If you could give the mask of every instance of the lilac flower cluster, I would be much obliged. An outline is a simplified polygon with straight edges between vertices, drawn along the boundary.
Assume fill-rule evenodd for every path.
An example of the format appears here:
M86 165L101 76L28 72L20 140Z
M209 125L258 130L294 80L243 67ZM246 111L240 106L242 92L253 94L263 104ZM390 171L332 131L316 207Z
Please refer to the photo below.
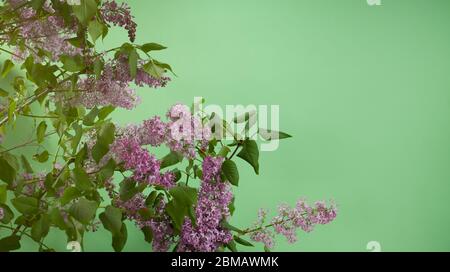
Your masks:
M163 174L160 173L160 166L161 162L154 156L149 153L147 149L141 147L140 143L133 138L121 137L113 145L111 149L115 157L117 162L123 162L126 169L133 171L133 179L140 182L145 182L151 185L158 185L166 188L170 188L174 186L174 174L170 172L167 172Z
M292 208L285 204L279 206L278 215L273 218L270 225L266 226L264 225L267 215L267 210L260 210L257 221L254 229L249 231L252 241L261 242L268 248L272 248L274 245L274 234L270 229L271 226L276 234L280 234L286 237L289 243L295 243L297 240L297 234L296 232L299 228L306 232L311 232L317 224L327 224L331 222L336 218L337 212L336 206L332 203L328 208L325 202L321 201L316 202L313 207L309 206L304 200L299 200L294 208Z
M79 80L77 94L71 101L71 105L82 105L88 108L92 108L95 106L103 106L112 105L130 110L137 106L140 102L140 99L137 95L135 90L130 87L130 84L134 81L130 75L128 61L123 55L117 60L112 60L105 64L103 72L100 78L98 79L91 77ZM155 88L164 87L170 79L169 77L154 78L140 68L139 67L134 83L139 86L147 85L148 87Z
M171 221L168 215L164 213L166 203L164 201L160 201L156 208L156 212L159 218L154 218L148 221L147 225L152 229L153 237L152 248L154 252L166 252L172 244L174 244L175 239L174 238L174 231L172 227Z
M40 173L35 174L27 173L23 173L21 178L25 181L25 185L23 187L23 194L28 195L26 196L31 196L38 190L44 190L45 188L45 183L44 185L46 175L44 175L46 174L42 172Z
M18 11L23 22L18 27L18 32L21 37L23 37L23 44L19 45L15 48L15 54L14 59L20 61L26 59L29 55L33 56L36 62L40 62L41 58L36 50L38 48L50 52L52 61L57 61L60 56L65 55L71 56L81 54L81 49L70 44L67 40L76 35L77 30L76 25L69 27L65 26L63 18L52 14L55 12L51 5L51 1L45 1L43 7L50 15L43 18L38 18L35 10L30 7L19 8ZM18 7L24 2L15 0L16 1L8 0L9 4L13 7ZM9 40L8 34L1 38Z
M142 68L146 62L140 61L139 60L136 76L134 80L134 83L138 86L142 87L147 86L153 88L165 87L171 78L162 76L163 77L157 78L153 77ZM115 60L113 60L109 63L105 65L112 68L114 73L113 78L117 81L127 83L132 83L133 79L129 71L129 63L127 55L122 54Z
M223 158L206 157L203 163L203 181L199 192L196 210L196 225L194 226L189 218L186 219L182 229L178 251L187 251L212 252L216 251L219 246L229 243L232 239L230 231L221 227L221 221L227 218L230 214L228 207L232 200L233 196L231 192L230 184L220 181L220 169L223 162Z
M174 242L173 228L172 228L170 219L164 212L165 202L161 200L155 209L157 217L146 220L138 212L144 209L148 209L145 205L145 196L141 193L136 195L128 201L123 201L119 199L114 199L114 204L118 207L123 209L128 219L135 222L136 226L141 229L147 227L149 227L152 231L153 236L152 245L153 252L166 252Z
M128 35L131 42L134 42L136 35L136 30L137 24L133 21L133 17L131 14L129 5L125 3L121 3L119 6L115 1L111 0L113 1L108 1L104 2L100 10L101 13L104 20L116 26L119 26L124 28L128 31Z
M78 85L77 95L69 101L73 106L82 105L88 108L92 108L96 106L108 106L110 105L130 110L132 109L140 103L140 98L136 95L135 91L128 86L128 84L114 80L106 68L102 76L99 80L93 78L89 78L81 80Z
M195 158L195 145L198 140L204 147L208 142L212 136L210 127L203 126L202 122L198 117L191 115L189 108L185 105L180 104L176 104L168 111L167 116L171 121L167 125L168 134L167 132L167 144L171 150L179 152L190 158Z
M4 216L4 212L3 208L0 208L0 220L3 220Z

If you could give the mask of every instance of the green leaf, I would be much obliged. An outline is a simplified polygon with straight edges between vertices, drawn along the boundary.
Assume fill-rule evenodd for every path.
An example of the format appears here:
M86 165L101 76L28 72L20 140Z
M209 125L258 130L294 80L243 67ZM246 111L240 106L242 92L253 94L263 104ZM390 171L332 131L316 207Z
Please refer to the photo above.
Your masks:
M94 20L90 22L88 26L88 31L91 37L93 42L95 43L98 38L102 35L104 31L105 25L101 23L96 20Z
M84 115L83 121L83 125L87 126L91 126L95 124L95 119L97 116L99 111L97 107L93 107L95 108L91 109L89 113L85 116Z
M76 166L73 171L75 182L76 187L80 190L83 191L88 191L92 189L92 184L89 176L82 167L78 166Z
M156 78L161 78L165 72L164 69L154 63L154 61L149 61L148 63L143 66L144 71L148 73L150 75Z
M96 78L96 79L100 79L104 66L104 61L100 58L96 58L94 62L94 71Z
M136 186L136 181L129 179L125 179L127 180L122 181L120 185L119 194L120 198L122 201L126 201L130 199L138 193L143 191L146 187L146 185L145 184L141 184L138 186Z
M16 198L11 200L12 205L21 213L25 215L33 215L37 213L38 213L39 209L38 204L38 199L37 199L33 197L18 197Z
M30 4L33 9L37 11L41 10L46 0L33 0L29 2L31 3Z
M115 109L115 107L111 106L107 106L103 107L103 108L99 110L98 115L99 120L103 120L107 118L109 114L111 114Z
M67 204L71 201L81 196L81 192L75 187L69 187L65 189L63 194L61 198L60 197L60 202L63 206Z
M231 152L231 149L230 148L226 146L222 146L222 147L218 154L221 157L226 158L229 152Z
M145 241L149 243L152 243L153 239L153 232L151 228L147 226L143 228L142 229L142 233L143 231Z
M63 68L70 72L78 72L84 69L85 67L82 57L78 55L74 56L70 56L64 55L60 57L60 59L63 64Z
M20 249L21 245L20 244L20 237L16 235L11 235L13 236L6 237L0 240L0 252L7 252L15 250Z
M103 183L104 181L112 177L114 174L116 167L117 166L115 161L112 159L110 159L101 169L98 175L98 178L103 185Z
M82 137L83 133L82 125L81 127L78 123L73 123L73 125L72 125L75 132L75 136L72 138L71 143L71 147L74 154L75 154Z
M49 192L50 194L50 191L54 191L53 188L54 183L55 181L54 177L52 173L48 173L45 178L44 182L44 186Z
M173 71L172 67L169 64L160 62L154 59L153 58L153 63L159 67L163 69L171 71L174 75L176 75Z
M1 77L4 78L7 76L14 66L14 63L10 60L6 60L3 65L3 68L1 73Z
M173 151L170 152L170 153L163 158L162 157L161 165L161 169L163 169L165 168L176 164L182 162L183 158L183 156L181 153Z
M234 231L240 234L244 234L246 233L242 230L232 225L226 221L223 221L221 224L221 226L231 231Z
M76 155L75 160L75 165L82 165L82 163L87 157L87 145L85 144L79 151Z
M0 221L1 223L5 224L9 224L14 217L15 217L13 211L5 204L0 204L0 208L4 209L3 210L3 217Z
M234 123L241 123L246 122L252 117L256 114L256 111L252 110L253 111L246 112L243 114L235 117L233 120Z
M229 182L233 185L238 186L239 182L239 174L238 169L234 161L230 160L225 160L223 164L222 165L222 171Z
M42 143L45 137L45 134L47 129L47 125L45 121L43 121L38 125L36 134L38 143Z
M72 205L69 211L70 215L74 217L76 220L85 225L89 224L89 222L93 220L96 214L96 211L98 207L98 203L97 202L88 200L84 198L80 198L79 200Z
M60 210L58 209L60 208L55 207L50 211L49 215L51 223L57 227L61 230L65 230L67 227L66 223L63 216L62 215Z
M76 5L72 6L74 14L82 25L86 26L88 25L88 24L96 13L97 11L97 4L95 0L80 0L80 5Z
M16 100L10 99L10 102L8 108L8 115L9 121L7 122L11 123L15 121L15 116L16 118L15 112L17 104Z
M92 155L94 159L97 163L106 155L109 150L109 145L112 144L115 138L115 128L114 124L110 123L105 123L100 130L98 134L97 141L92 151Z
M173 222L174 226L176 230L180 230L184 222L185 217L188 215L195 224L195 220L193 212L193 208L197 201L197 189L182 185L172 188L169 192L173 199L166 205L166 212L171 218Z
M120 233L120 234L113 236L112 242L112 246L116 253L117 252L121 252L123 249L127 241L128 236L127 232L127 228L125 224L123 222Z
M5 97L9 96L9 92L8 92L2 88L0 88L0 97Z
M6 159L2 158L0 158L0 179L8 184L11 184L14 180L16 176L16 168L15 170Z
M130 75L133 79L136 77L137 71L137 67L139 56L135 48L132 49L134 50L131 50L128 56L129 63L129 67Z
M39 154L35 154L33 157L35 160L41 163L43 163L47 161L48 161L49 157L49 155L48 151L43 151L43 152Z
M40 242L42 238L46 237L50 229L50 219L48 215L43 213L39 219L40 220L35 221L32 226L31 233L32 238L37 242Z
M248 139L244 141L242 150L239 152L238 157L239 157L246 161L253 167L256 174L259 174L259 152L258 147L256 141Z
M34 172L29 162L25 156L23 155L21 155L22 166L26 174L27 173L32 173Z
M5 204L7 199L7 185L3 184L4 185L0 185L0 204Z
M120 234L122 226L122 214L121 210L112 206L108 206L105 210L105 212L101 213L99 217L102 223L105 228L106 229L111 232L113 236L121 235Z
M265 140L268 141L282 139L291 138L292 136L286 133L278 131L268 130L260 128L259 128L258 132L261 137Z
M254 245L247 241L242 238L238 237L239 236L234 236L234 240L235 242L244 246L250 247L254 247Z
M168 48L164 46L156 43L147 43L143 45L139 48L144 52L147 53L151 51L155 51L167 49Z
M232 252L238 252L236 244L234 241L232 241L227 244L226 245L227 248Z

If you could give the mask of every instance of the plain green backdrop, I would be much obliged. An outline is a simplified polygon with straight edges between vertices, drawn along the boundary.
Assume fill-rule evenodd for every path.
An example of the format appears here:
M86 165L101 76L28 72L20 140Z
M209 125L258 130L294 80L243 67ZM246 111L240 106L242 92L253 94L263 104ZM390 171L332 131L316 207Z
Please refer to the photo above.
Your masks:
M137 43L156 42L166 45L168 49L154 56L171 64L177 75L167 88L158 90L140 89L143 102L135 111L118 111L113 115L120 124L138 122L157 114L164 114L167 108L176 102L192 103L194 96L204 96L209 103L222 105L235 104L280 105L281 129L293 135L294 139L284 140L276 152L266 152L261 155L261 174L257 177L245 163L240 163L241 180L239 188L235 189L237 209L232 223L246 228L253 222L260 207L275 209L280 202L293 203L302 196L310 200L333 199L339 204L338 218L331 225L319 226L312 234L299 233L299 242L291 246L281 236L275 248L279 251L366 251L368 241L379 241L383 251L450 251L450 218L449 214L450 192L450 0L382 0L382 6L370 6L364 0L126 0L130 4L138 25ZM85 245L87 251L111 251L109 232L101 231L87 234ZM130 235L125 251L150 251L150 246L144 242L143 235L130 225ZM126 41L126 31L114 31L101 47L110 48ZM46 242L61 251L65 251L65 236L57 231ZM36 246L30 242L23 250L36 250Z

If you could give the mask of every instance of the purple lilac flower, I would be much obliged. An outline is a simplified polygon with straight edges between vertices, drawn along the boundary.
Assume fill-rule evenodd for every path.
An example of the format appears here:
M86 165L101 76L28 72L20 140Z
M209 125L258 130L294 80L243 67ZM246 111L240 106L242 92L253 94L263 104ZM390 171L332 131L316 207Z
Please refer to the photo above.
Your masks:
M144 180L148 176L154 176L159 174L160 168L160 161L158 160L145 149L141 147L139 143L133 138L128 138L124 137L117 140L112 148L114 154L115 154L118 162L124 162L124 167L127 169L132 169L136 180Z
M125 2L119 5L114 1L106 1L101 8L100 11L103 17L107 22L111 23L116 26L116 25L124 28L128 31L128 35L131 42L134 42L136 35L136 30L137 24L133 20L133 16L131 15L130 8Z
M176 104L167 112L167 117L171 120L167 126L168 127L167 140L167 144L170 149L184 154L186 157L191 158L195 157L195 147L196 141L200 141L202 144L211 138L211 130L209 126L203 126L202 122L197 116L193 116L187 106L180 104Z
M209 156L204 159L202 167L203 175L203 181L208 182L212 182L212 181L220 178L220 172L222 164L225 158L221 157L211 157Z
M194 226L188 217L183 224L178 251L190 251L211 252L216 251L219 246L229 243L232 239L230 231L221 227L220 224L223 219L227 218L230 214L228 207L233 197L229 183L220 182L220 167L224 159L207 157L204 163L203 168L208 179L203 178L198 197L198 201L196 209L196 226Z
M141 129L141 134L142 144L147 145L145 144L149 144L152 146L160 146L165 141L166 133L167 127L166 129L166 124L161 121L159 117L155 116L155 117L149 120L144 121L143 125Z
M336 218L337 212L336 206L332 203L328 208L325 202L319 201L312 207L307 204L305 200L302 199L297 202L296 207L292 208L285 204L280 205L278 211L278 215L271 220L271 224L275 233L283 235L287 238L288 242L293 243L297 241L297 234L296 232L299 228L306 232L311 232L317 224L327 224L331 222ZM254 224L255 230L250 235L251 239L257 242L263 242L267 248L271 248L273 245L273 241L274 233L271 232L268 227L264 226L267 212L259 212L258 221Z
M3 208L0 208L0 220L3 220L4 216L4 212Z

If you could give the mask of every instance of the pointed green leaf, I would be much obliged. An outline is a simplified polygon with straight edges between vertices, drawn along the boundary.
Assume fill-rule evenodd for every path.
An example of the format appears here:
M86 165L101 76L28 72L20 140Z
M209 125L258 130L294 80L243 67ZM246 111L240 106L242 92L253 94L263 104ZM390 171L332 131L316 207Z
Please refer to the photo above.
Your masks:
M80 23L82 23L86 27L96 13L97 11L97 4L95 0L80 0L80 5L76 5L72 6L73 8L74 15L76 16Z
M246 161L253 167L256 174L259 174L259 150L257 144L254 140L248 140L248 139L244 141L242 150L239 152L238 157L239 157Z
M8 184L11 184L14 180L16 176L16 171L5 158L0 158L0 179Z
M25 173L32 173L34 172L29 162L25 156L23 155L21 155L22 167L24 169Z
M81 192L75 187L69 187L65 189L61 198L60 197L60 202L63 206L67 204L73 200L81 196Z
M47 129L47 125L45 121L42 121L38 126L36 131L37 141L38 143L42 143L45 137L45 134Z
M41 163L47 162L49 158L49 154L48 151L43 151L43 152L39 154L35 154L32 158Z
M161 165L161 169L174 165L182 161L184 157L183 156L181 153L173 151L172 151L162 159Z
M122 226L122 214L121 210L112 206L108 206L103 213L101 213L99 217L102 223L105 228L106 229L111 232L113 236L120 235L121 230Z
M88 26L88 33L89 33L91 37L93 42L95 43L98 38L103 34L105 26L103 24L96 20L94 20L90 22Z
M258 132L261 137L265 140L268 141L282 139L291 138L292 136L286 133L278 131L268 130L260 128L259 128Z
M7 199L7 185L3 184L1 185L0 186L0 204L5 204Z
M98 204L97 202L88 200L84 198L81 198L76 202L72 205L69 211L70 215L74 217L76 220L85 225L89 224L89 222L93 220L96 213L97 207L98 209Z
M84 69L85 67L82 57L78 55L76 56L70 56L64 55L60 57L60 59L63 64L63 68L70 72L78 72Z
M1 77L4 78L7 76L14 66L14 63L10 60L6 60L3 65L3 68L1 73Z
M133 50L131 50L128 56L129 58L129 69L130 75L133 79L136 77L137 71L137 67L139 56L136 50L136 49L133 48Z
M120 234L113 236L112 242L112 246L116 253L117 252L121 252L123 249L127 241L128 236L127 232L127 228L125 224L123 222L120 233Z
M38 199L37 199L33 197L18 197L16 198L11 200L12 205L21 213L25 215L31 215L36 214L39 210L38 203Z
M82 167L76 166L73 171L75 182L76 187L80 190L83 191L88 191L92 189L92 184L89 176Z
M20 244L20 237L16 235L12 235L4 238L0 240L0 252L6 252L13 251L19 249L20 249L21 245Z
M239 174L238 169L234 161L230 160L225 160L223 164L222 165L222 171L227 179L232 185L237 186L238 186L239 182Z
M234 236L234 241L239 244L249 247L254 247L254 245L244 239L237 236Z
M156 43L146 43L140 47L143 52L148 53L150 51L156 51L166 49L168 48L164 46Z
M48 215L43 213L39 219L40 220L35 221L32 226L31 233L32 238L37 242L40 242L43 237L46 237L50 229L50 219Z
M178 186L173 188L169 190L172 199L166 206L166 212L171 218L173 222L174 226L176 230L180 230L184 222L185 217L188 215L195 224L195 220L193 212L193 207L197 201L197 190L193 188L186 186Z

